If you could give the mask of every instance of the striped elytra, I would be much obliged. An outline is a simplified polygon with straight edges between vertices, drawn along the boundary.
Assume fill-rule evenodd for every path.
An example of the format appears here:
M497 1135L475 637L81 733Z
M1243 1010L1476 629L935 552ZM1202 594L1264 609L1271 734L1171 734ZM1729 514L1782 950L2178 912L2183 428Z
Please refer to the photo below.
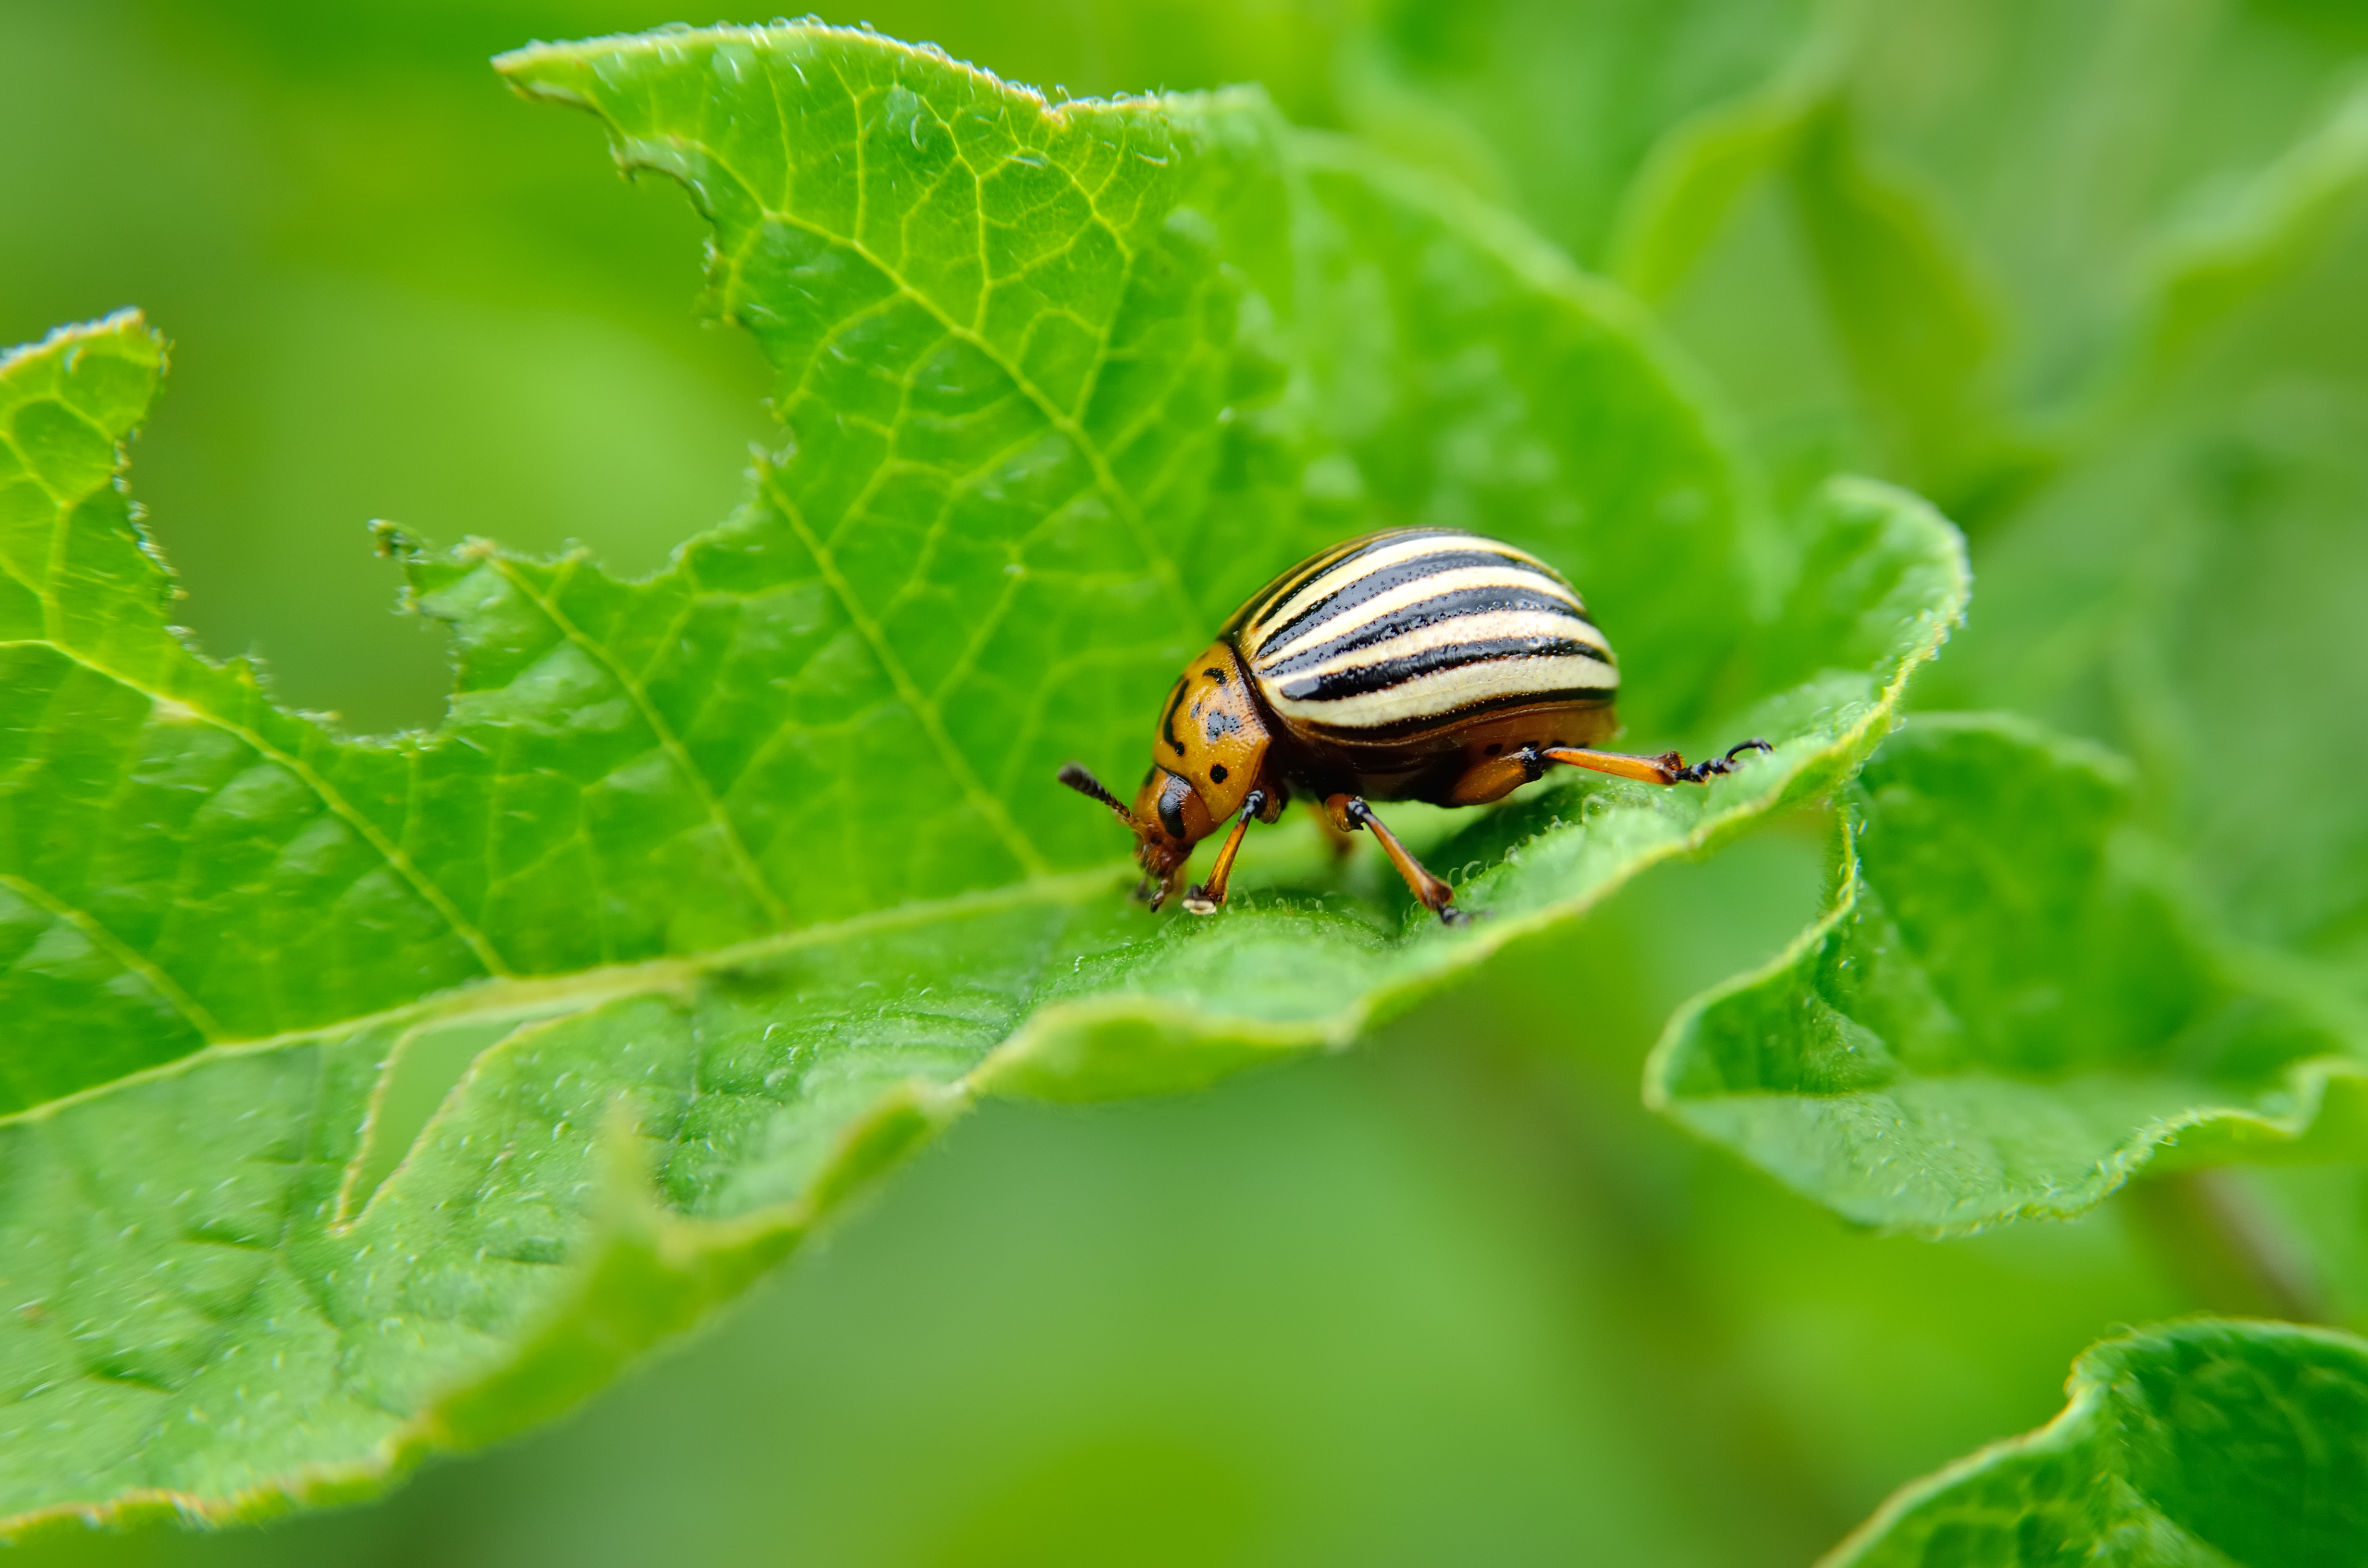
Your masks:
M1367 535L1325 550L1271 582L1231 618L1207 649L1189 663L1162 705L1153 737L1154 760L1131 807L1075 762L1060 769L1060 781L1106 804L1134 835L1144 879L1137 893L1156 908L1173 892L1198 841L1231 825L1208 882L1184 898L1187 909L1210 914L1223 903L1233 861L1251 821L1274 821L1295 791L1311 795L1339 835L1370 831L1421 903L1452 924L1463 919L1449 885L1423 869L1371 811L1369 799L1464 806L1493 802L1560 764L1655 784L1698 783L1733 769L1735 756L1759 741L1690 767L1675 752L1649 757L1599 751L1595 744L1615 733L1620 673L1611 648L1570 583L1534 555L1478 535L1445 528L1406 528Z
M1481 714L1536 704L1609 705L1617 696L1619 676L1613 652L1568 581L1526 551L1460 530L1399 529L1351 540L1325 552L1280 577L1236 613L1225 630L1270 710L1296 726L1345 741L1401 738L1461 723Z

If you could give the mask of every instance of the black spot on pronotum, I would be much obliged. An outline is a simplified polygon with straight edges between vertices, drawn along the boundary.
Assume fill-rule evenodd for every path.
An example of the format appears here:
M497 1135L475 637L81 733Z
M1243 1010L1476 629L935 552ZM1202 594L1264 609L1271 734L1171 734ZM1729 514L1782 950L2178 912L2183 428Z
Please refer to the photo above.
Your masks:
M1229 776L1229 771L1225 766L1220 763L1212 765L1210 770L1210 776L1212 782L1222 784L1225 782Z
M1217 682L1221 686L1226 685L1226 676L1222 668L1212 666L1204 668L1202 674Z
M1224 736L1235 733L1241 728L1239 722L1234 715L1222 710L1207 713L1203 721L1204 732L1209 741L1213 744Z

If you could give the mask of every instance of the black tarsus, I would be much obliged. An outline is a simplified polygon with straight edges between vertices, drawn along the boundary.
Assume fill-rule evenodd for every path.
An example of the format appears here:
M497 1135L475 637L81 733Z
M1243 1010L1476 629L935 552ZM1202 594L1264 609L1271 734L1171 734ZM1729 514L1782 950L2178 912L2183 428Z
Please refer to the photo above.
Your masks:
M1732 773L1735 768L1735 759L1740 753L1752 750L1772 754L1775 748L1766 740L1755 737L1730 748L1723 756L1706 759L1679 772L1675 781L1688 783L1704 783L1709 778Z

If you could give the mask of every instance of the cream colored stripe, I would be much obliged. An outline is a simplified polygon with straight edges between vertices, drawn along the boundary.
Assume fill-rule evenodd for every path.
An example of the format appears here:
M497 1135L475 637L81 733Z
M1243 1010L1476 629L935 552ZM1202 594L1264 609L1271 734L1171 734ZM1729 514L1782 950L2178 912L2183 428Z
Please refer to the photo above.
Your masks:
M1261 670L1297 650L1319 645L1351 633L1402 608L1428 599L1470 588L1497 586L1543 594L1569 604L1575 614L1584 612L1575 594L1562 585L1509 561L1503 567L1470 567L1442 571L1403 585L1328 619L1315 622L1291 634L1288 642L1260 645L1256 662ZM1574 621L1574 636L1598 643L1602 640L1582 622Z
M1437 672L1380 690L1330 701L1302 701L1269 697L1283 717L1340 730L1374 728L1414 720L1441 716L1470 706L1506 697L1585 688L1616 692L1619 678L1614 668L1582 655L1512 656Z
M1369 574L1429 554L1484 549L1504 552L1506 548L1481 538L1454 535L1434 535L1403 540L1386 545L1326 570L1292 591L1287 598L1259 613L1253 626L1260 628L1283 624L1309 606Z

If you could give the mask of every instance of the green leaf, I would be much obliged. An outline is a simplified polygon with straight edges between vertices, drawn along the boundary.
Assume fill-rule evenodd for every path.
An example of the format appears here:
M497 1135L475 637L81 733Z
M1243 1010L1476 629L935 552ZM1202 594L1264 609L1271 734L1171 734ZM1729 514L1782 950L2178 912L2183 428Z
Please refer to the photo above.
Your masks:
M1698 115L1664 136L1629 192L1612 252L1613 275L1658 304L1737 389L1770 442L1800 441L1782 426L1803 419L1802 389L1759 391L1770 374L1798 378L1794 338L1808 333L1840 374L1836 405L1817 412L1837 454L1939 495L1954 508L1980 513L2029 485L2044 458L2015 428L2001 383L2002 312L1969 247L1952 233L1930 191L1873 156L1828 48L1817 48L1760 91ZM1732 271L1687 288L1756 196L1768 205L1748 240L1781 253L1781 261L1757 256L1750 304L1733 321L1721 312ZM1797 272L1801 288L1779 304L1770 281ZM1774 309L1791 318L1779 323L1748 318Z
M2136 381L2144 387L2165 379L2214 331L2249 304L2290 283L2295 272L2339 234L2347 214L2368 187L2368 89L2355 89L2317 127L2248 184L2235 206L2167 242L2157 260L2145 332L2136 356Z
M2044 1428L1990 1448L1905 1488L1822 1562L1828 1568L2012 1568L2024 1564L2092 1562L2122 1568L2222 1568L2232 1563L2335 1568L2368 1556L2368 1344L2348 1334L2273 1323L2198 1320L2126 1335L2089 1347L2073 1365L2066 1409Z
M2217 255L2226 262L2211 312L2181 315L2184 349L2163 348L2096 450L1989 540L1984 561L1985 614L1956 647L1930 701L1964 706L2009 705L2125 748L2138 763L2148 824L2192 853L2199 884L2226 924L2244 938L2304 953L2346 974L2356 999L2368 1003L2368 831L2351 781L2368 762L2368 732L2340 719L2368 699L2368 670L2352 649L2353 608L2368 586L2368 537L2358 525L2368 498L2368 331L2351 301L2368 254L2368 187L2296 178L2278 187L2313 199L2270 202L2293 227L2239 231ZM2323 143L2295 166L2323 173L2336 161Z
M2368 1069L2318 999L2217 941L2192 907L2160 849L2129 826L2128 769L2113 757L2009 717L1924 716L1889 742L1862 772L1864 825L1844 828L1841 873L1829 912L1771 966L1696 997L1672 1019L1647 1068L1647 1099L1702 1135L1736 1151L1796 1190L1861 1223L1953 1233L2023 1216L2065 1217L2093 1206L2145 1165L2172 1168L2243 1157L2359 1150L2368 1114Z
M1804 126L1814 115L1834 104L1833 65L1813 46L1793 65L1728 101L1708 106L1664 131L1624 188L1605 258L1606 270L1642 299L1658 305L1681 285L1734 218L1736 207L1761 182L1778 174L1794 160Z
M1522 211L1542 232L1589 267L1608 264L1627 194L1672 128L1756 92L1811 33L1817 7L1793 0L1746 7L1691 0L1645 7L1574 0L1391 0L1348 37L1338 73L1344 109L1352 127L1402 156L1448 170Z
M1988 505L2027 484L2042 457L2018 431L2003 402L2003 332L1996 290L1930 190L1869 148L1854 92L1863 26L1793 6L1662 6L1646 22L1588 6L1415 5L1390 6L1347 57L1343 93L1354 125L1518 205L1541 228L1656 305L1668 304L1690 341L1738 394L1774 452L1793 452L1802 380L1795 335L1808 329L1843 380L1833 405L1818 409L1827 447L1798 460L1814 481L1838 466L1865 467L1939 496L1944 506ZM1734 319L1698 320L1683 287L1756 199L1780 211L1782 264L1759 256L1736 278L1754 298ZM1775 282L1798 269L1801 295L1777 301Z
M2323 121L2329 101L2342 95L2357 57L2358 30L2328 16L2314 26L2295 6L2227 6L2158 27L2128 27L2102 9L2042 14L1984 0L1952 9L1945 43L1926 17L1873 7L1854 15L1849 51L1852 97L1872 145L1919 179L1998 290L2014 330L2009 381L2016 404L2037 414L2071 407L2121 360L2150 312L2143 279L2161 267L2165 250L2248 201L2248 189Z
M431 1450L484 1442L567 1406L647 1346L690 1324L983 1093L1089 1097L1201 1084L1250 1062L1336 1044L1668 858L1700 851L1848 775L1964 607L1961 541L1928 507L1878 484L1839 483L1790 535L1768 528L1689 389L1627 304L1503 220L1339 141L1294 133L1255 95L1061 105L871 34L800 25L534 47L500 62L522 91L593 108L628 165L671 173L715 222L712 299L772 360L786 441L757 460L749 502L648 579L381 533L460 654L450 712L435 733L359 740L274 706L251 668L201 659L163 624L170 586L122 487L120 447L154 392L162 350L134 316L64 331L0 364L0 943L12 1114L0 1120L0 1239L17 1307L1 1327L0 1506L13 1525L160 1511L218 1520L369 1491ZM1541 551L1580 581L1625 655L1633 722L1651 735L1767 733L1777 751L1703 791L1565 780L1492 813L1404 813L1404 828L1490 919L1446 932L1362 863L1340 875L1309 833L1260 835L1222 919L1152 918L1125 903L1112 824L1051 779L1065 756L1124 772L1174 672L1242 595L1320 541L1398 521L1468 522Z

